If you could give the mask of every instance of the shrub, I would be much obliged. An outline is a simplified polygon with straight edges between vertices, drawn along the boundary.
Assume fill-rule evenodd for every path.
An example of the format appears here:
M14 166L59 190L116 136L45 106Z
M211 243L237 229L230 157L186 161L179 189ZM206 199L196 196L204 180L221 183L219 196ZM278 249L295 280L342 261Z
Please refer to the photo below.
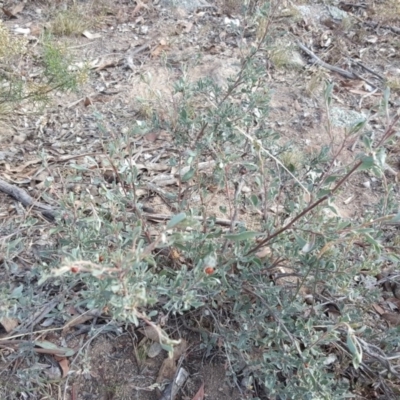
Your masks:
M27 101L31 104L41 105L49 101L49 97L50 93L56 90L75 90L85 81L87 74L87 69L84 68L72 70L73 58L64 47L57 43L48 35L41 38L43 42L43 51L39 59L31 53L26 39L12 37L7 28L0 22L0 59L2 63L2 70L0 74L0 114L6 115L15 107L20 105ZM34 65L38 65L38 74L31 77L14 67L22 63L16 60L24 58Z

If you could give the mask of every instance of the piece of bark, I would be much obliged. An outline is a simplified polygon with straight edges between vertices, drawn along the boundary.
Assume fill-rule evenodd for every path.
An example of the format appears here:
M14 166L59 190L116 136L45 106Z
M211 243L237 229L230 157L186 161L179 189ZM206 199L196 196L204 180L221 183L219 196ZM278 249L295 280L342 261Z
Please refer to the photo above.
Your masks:
M40 211L44 217L50 221L54 221L57 214L57 211L52 207L34 200L26 191L8 183L1 179L0 180L0 191L5 193L12 197L19 202L25 207L31 207L36 210Z

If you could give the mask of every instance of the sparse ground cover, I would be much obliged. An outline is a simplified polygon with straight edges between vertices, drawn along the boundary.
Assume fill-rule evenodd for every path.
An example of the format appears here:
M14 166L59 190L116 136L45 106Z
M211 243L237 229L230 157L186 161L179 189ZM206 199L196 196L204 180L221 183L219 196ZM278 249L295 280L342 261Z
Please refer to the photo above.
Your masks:
M290 1L127 1L95 0L87 1L4 2L0 36L1 79L0 218L0 397L6 399L327 399L396 399L400 397L399 342L400 313L398 214L398 94L400 71L398 48L400 26L397 2L390 0L366 4L354 2ZM188 375L176 395L168 394L168 383L179 381L182 371Z

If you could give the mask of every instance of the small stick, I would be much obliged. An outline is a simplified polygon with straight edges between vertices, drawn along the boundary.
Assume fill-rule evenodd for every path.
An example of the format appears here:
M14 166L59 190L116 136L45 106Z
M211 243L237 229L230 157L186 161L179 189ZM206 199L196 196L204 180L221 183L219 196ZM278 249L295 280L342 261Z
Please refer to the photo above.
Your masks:
M355 74L347 71L338 67L333 66L323 61L316 55L299 41L297 41L298 46L306 53L313 58L315 62L325 68L334 72L336 72L345 77L349 79L356 79L359 77Z
M51 221L55 221L56 210L49 206L40 202L34 200L26 191L8 183L1 179L0 180L0 191L4 192L15 199L19 202L26 207L31 207L40 211L44 217Z

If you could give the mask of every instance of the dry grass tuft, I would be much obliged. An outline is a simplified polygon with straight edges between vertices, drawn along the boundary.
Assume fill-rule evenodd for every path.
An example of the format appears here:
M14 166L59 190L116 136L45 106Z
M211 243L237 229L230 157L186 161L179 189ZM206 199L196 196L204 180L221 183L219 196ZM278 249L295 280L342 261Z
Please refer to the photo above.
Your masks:
M74 5L70 8L65 10L58 10L48 24L48 32L56 36L78 36L82 34L82 32L94 26L96 22L94 18L88 18L89 12L89 7L79 6Z

